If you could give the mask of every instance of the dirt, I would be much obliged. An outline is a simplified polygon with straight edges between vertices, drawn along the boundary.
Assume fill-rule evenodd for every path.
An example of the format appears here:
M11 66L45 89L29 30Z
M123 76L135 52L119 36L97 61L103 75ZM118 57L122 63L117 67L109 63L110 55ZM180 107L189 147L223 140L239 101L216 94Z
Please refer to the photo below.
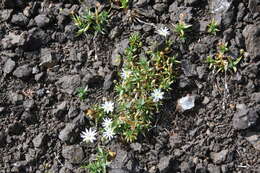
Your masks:
M185 42L176 40L176 34L171 34L170 39L175 40L174 49L178 54L177 58L180 62L177 69L178 75L159 112L154 114L153 127L144 135L140 135L134 143L129 144L118 138L106 144L107 148L116 153L116 157L108 167L108 172L114 173L169 172L224 173L237 172L260 172L260 60L260 3L256 0L174 0L132 0L129 9L111 8L106 34L95 37L91 34L79 37L75 34L77 29L71 18L71 12L81 12L85 7L94 8L98 1L92 0L83 2L51 0L42 1L2 0L0 7L0 76L0 173L19 173L28 172L45 173L49 172L66 173L75 172L79 173L88 171L79 167L92 159L96 151L96 144L85 144L80 137L81 131L90 126L89 119L84 115L84 110L90 107L93 103L102 102L104 98L113 97L114 82L120 69L120 65L115 63L114 56L122 53L127 44L127 39L132 32L137 31L141 33L145 50L154 45L150 43L159 39L154 27L165 26L170 27L178 22L180 13L185 13L185 22L192 25L191 31L186 33L187 38ZM224 73L213 73L206 61L206 57L214 52L219 42L227 42L232 56L237 57L240 49L244 49L247 53L237 68L237 72L228 72L225 77ZM188 94L195 96L195 107L186 111L176 109L177 101ZM213 17L220 25L220 31L215 35L207 34L207 25ZM82 102L77 96L76 90L87 85L90 89L90 95ZM102 1L100 4L103 9L109 9L109 4Z

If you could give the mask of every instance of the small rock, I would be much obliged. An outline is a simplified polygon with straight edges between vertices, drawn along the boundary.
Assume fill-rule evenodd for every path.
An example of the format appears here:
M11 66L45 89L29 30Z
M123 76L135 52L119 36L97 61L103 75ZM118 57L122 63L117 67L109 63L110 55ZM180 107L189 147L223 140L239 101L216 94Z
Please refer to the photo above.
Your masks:
M132 148L134 152L135 151L140 152L142 149L142 145L139 143L132 143L130 144L131 150Z
M23 13L17 13L19 14L15 14L12 16L11 23L12 23L19 26L24 27L29 23L29 19L25 16L24 17Z
M161 173L165 173L170 171L171 167L171 160L172 160L171 156L165 156L161 157L158 164L158 168L160 172Z
M251 100L255 101L256 103L260 103L260 92L255 92L257 93L253 93L251 96Z
M34 138L32 142L33 142L34 146L34 147L38 148L43 146L41 145L44 145L47 139L47 135L42 133L39 134Z
M153 9L158 12L162 12L165 11L166 7L167 9L167 4L161 3L155 3L157 4L153 5Z
M44 49L41 49L41 61L40 66L47 67L45 68L50 68L56 65L57 62L54 54L51 49L46 48L42 48Z
M249 0L248 7L251 12L251 13L255 13L260 11L260 5L259 0Z
M112 168L113 169L108 169L108 173L132 173L128 170L124 169Z
M195 165L191 163L193 162L182 162L180 166L181 172L189 173L193 173L193 171L192 171L194 166Z
M0 11L0 21L4 21L2 22L7 21L10 19L10 18L12 14L13 10L14 9L3 9L1 10Z
M236 129L246 129L253 125L257 122L258 116L258 115L255 110L251 109L250 110L246 108L241 107L243 108L239 110L238 110L233 117L233 127Z
M187 96L183 97L182 98L178 100L177 105L177 110L184 111L191 109L195 106L195 96L191 95L188 94Z
M111 162L110 167L111 168L112 168L115 169L113 168L122 169L124 166L125 161L126 163L127 157L127 152L124 150L118 149L116 152L116 156L114 160Z
M9 100L13 103L11 104L18 105L23 103L23 99L24 99L23 95L19 94L15 92L11 92L10 94L9 92Z
M103 89L107 91L108 90L110 89L113 84L113 80L114 74L113 72L110 73L105 76L105 79L103 85Z
M60 132L59 137L60 140L67 143L73 143L75 141L75 137L76 125L73 123L68 123L64 129Z
M65 101L63 102L57 106L57 108L53 110L53 115L54 113L55 117L59 119L64 118L64 115L66 115L67 109L67 102Z
M32 73L32 68L30 66L26 64L26 65L19 66L17 69L16 67L16 69L13 73L13 75L19 78L24 78L29 77Z
M59 82L58 80L57 84L61 84L61 86L64 90L66 92L71 95L72 93L76 91L76 89L80 87L80 84L81 80L80 75L69 75L65 76L59 79Z
M21 119L25 121L27 125L30 125L36 122L37 121L37 117L32 113L26 111L22 114Z
M185 60L183 60L181 64L182 64L182 69L185 75L185 76L189 77L197 75L196 73L195 66L196 65L191 64L189 61Z
M78 145L73 145L71 146L65 146L62 151L62 156L70 162L76 164L78 164L82 162L84 158L84 153L82 147L81 147Z
M186 4L191 5L195 5L201 2L201 0L185 0L185 4L188 5Z
M12 72L15 67L16 64L14 60L13 62L13 60L9 58L6 62L4 66L3 71L5 74L8 74Z
M171 148L177 148L181 146L182 144L182 140L181 136L177 135L179 134L173 133L174 134L170 135L169 139L169 143Z
M45 15L43 14L41 14L37 16L36 15L35 19L34 19L37 25L37 26L41 28L46 26L50 23L50 19Z
M71 106L69 109L68 113L66 117L69 119L72 119L75 118L78 114L79 116L80 110L79 108L75 106Z
M215 164L219 164L223 163L226 159L228 154L228 150L223 150L217 153L213 152L210 153L210 157L213 161Z
M204 21L199 21L199 31L202 32L206 32L207 31L207 27L209 23L210 22Z
M209 163L208 168L209 173L221 173L221 168L218 166L211 164L210 165Z
M112 53L111 58L111 64L114 66L120 66L122 62L121 55L123 55L123 54L125 50L128 46L129 41L127 40L129 39L125 39L123 40L119 43L116 46L116 47Z
M260 133L258 132L248 132L246 136L245 137L246 140L253 145L253 146L256 150L260 151Z
M245 39L245 43L247 52L249 53L252 58L259 57L260 55L260 38L259 34L260 30L260 25L247 25L244 29L242 33Z

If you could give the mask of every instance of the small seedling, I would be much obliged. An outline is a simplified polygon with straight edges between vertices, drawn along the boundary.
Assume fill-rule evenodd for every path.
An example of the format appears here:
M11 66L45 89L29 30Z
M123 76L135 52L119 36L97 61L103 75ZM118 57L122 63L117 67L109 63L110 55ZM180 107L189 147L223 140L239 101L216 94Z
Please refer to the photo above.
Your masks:
M186 36L185 34L187 31L192 25L189 25L184 22L184 14L180 14L180 18L178 23L176 25L172 25L174 26L174 32L176 32L181 40L185 41L186 40Z
M208 25L208 31L207 29L208 33L215 35L216 35L217 32L221 30L218 29L218 25L216 21L214 20L216 19L212 19L210 23Z
M237 66L238 64L241 60L244 55L244 50L240 50L240 56L236 58L232 57L229 55L227 55L227 54L229 50L227 46L227 43L220 43L218 46L218 50L216 54L213 56L208 56L206 60L209 64L209 68L213 68L214 72L216 69L217 73L219 72L225 72L229 70L231 70L235 72L237 71Z
M93 13L90 9L86 9L86 11L82 14L84 15L78 15L74 14L72 18L75 24L78 28L79 29L77 33L79 35L80 35L89 31L92 32L96 33L94 34L100 33L105 34L105 25L107 24L108 16L108 12L106 11L97 12L99 11L95 8L95 10Z
M86 88L79 88L77 92L77 95L82 102L86 97L88 93L88 86L84 87Z
M120 8L124 9L128 9L129 5L129 0L110 0L110 3L113 3L120 7Z
M88 169L89 173L107 173L106 168L109 164L110 163L109 160L110 153L106 151L100 147L98 147L98 152L96 157L94 161L90 162L89 164L85 166L80 166L83 168Z

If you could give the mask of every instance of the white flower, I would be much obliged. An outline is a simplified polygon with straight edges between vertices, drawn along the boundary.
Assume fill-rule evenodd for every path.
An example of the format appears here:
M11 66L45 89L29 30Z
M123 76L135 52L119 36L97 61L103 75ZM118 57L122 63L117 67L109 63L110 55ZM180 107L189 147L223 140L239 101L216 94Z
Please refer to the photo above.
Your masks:
M155 89L151 95L153 97L153 101L156 102L157 102L162 99L163 99L164 92L161 91L161 89Z
M114 137L115 133L113 129L114 128L108 127L110 128L106 128L104 134L103 132L103 137L109 140L110 140Z
M90 127L88 131L88 129L85 129L85 133L84 130L81 134L81 138L82 137L84 142L89 142L93 143L96 139L96 137L95 137L97 133L96 130L92 130Z
M103 120L102 126L106 129L111 127L113 122L112 119L108 118L104 118L104 122Z
M102 103L102 107L106 113L113 112L114 107L114 103L111 101L106 101L103 105Z
M169 29L166 27L162 27L158 29L157 29L156 33L157 33L162 36L167 37L169 35L170 35Z
M132 73L130 70L125 70L123 69L121 73L122 78L125 79L129 78Z

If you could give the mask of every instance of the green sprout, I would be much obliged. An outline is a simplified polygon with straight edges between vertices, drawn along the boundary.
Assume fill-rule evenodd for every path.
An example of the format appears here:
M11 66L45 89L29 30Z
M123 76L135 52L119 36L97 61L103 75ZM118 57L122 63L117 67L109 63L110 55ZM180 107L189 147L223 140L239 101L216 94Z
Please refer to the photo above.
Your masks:
M120 4L121 4L120 8L127 9L129 4L129 0L120 0Z
M228 55L225 54L228 53L229 50L227 46L227 43L220 43L218 46L218 52L213 56L208 56L206 60L207 63L209 63L209 68L211 69L212 67L214 71L217 70L217 74L219 72L225 72L229 70L231 70L235 72L237 71L237 66L243 57L244 55L244 51L242 48L240 51L240 56L236 58L234 58Z
M210 23L208 25L208 31L207 29L208 33L215 35L216 35L217 32L221 30L218 29L218 25L216 21L214 20L216 19L212 19Z
M78 15L74 14L72 18L75 24L78 28L77 34L80 35L89 31L92 32L94 32L96 34L98 33L105 34L105 25L107 24L108 16L108 12L106 11L97 12L99 11L95 8L95 12L93 12L89 9L86 9L84 13L82 15Z
M77 92L77 95L82 102L86 97L88 93L88 86L84 87L86 88L79 88Z
M184 41L186 40L186 36L185 34L187 31L192 25L189 25L184 22L184 14L180 14L180 18L179 22L175 25L174 26L174 32L176 32L180 39Z
M110 155L109 152L106 151L100 147L98 147L98 152L96 157L94 161L90 162L88 165L84 166L81 167L87 169L88 169L89 173L106 173L106 167L111 163L108 160Z

